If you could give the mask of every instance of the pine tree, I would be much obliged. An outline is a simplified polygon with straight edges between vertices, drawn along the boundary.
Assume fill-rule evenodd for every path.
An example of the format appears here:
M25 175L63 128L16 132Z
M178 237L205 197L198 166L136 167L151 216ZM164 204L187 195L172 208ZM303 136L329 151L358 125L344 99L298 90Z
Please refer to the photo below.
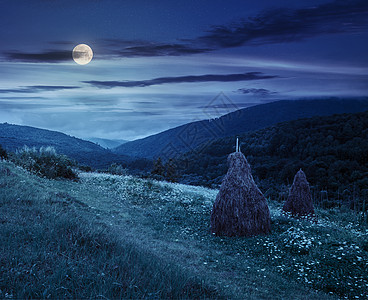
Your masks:
M0 159L7 159L8 155L7 157L7 153L5 149L4 150L0 144Z
M150 172L153 174L161 176L164 176L165 171L164 169L164 165L163 167L162 161L160 157L158 157L158 158L154 163L153 170Z
M177 173L177 167L173 159L170 159L166 165L166 179L170 182L176 182L178 176Z

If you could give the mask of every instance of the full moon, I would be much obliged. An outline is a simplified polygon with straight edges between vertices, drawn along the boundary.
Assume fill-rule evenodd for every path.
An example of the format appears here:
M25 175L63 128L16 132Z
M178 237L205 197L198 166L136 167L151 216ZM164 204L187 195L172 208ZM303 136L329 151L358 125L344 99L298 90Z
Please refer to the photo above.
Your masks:
M93 56L93 52L91 48L88 45L84 44L80 44L75 47L74 48L72 53L73 59L77 64L81 65L85 65L89 63L92 60Z

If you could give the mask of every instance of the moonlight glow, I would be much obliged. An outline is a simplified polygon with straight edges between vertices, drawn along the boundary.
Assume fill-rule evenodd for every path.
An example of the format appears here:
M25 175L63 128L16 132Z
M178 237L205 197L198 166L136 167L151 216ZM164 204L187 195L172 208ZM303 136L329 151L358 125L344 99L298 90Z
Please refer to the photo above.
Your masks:
M93 57L93 52L91 48L88 45L84 44L79 44L74 48L72 53L73 59L77 64L84 65L88 64L92 59Z

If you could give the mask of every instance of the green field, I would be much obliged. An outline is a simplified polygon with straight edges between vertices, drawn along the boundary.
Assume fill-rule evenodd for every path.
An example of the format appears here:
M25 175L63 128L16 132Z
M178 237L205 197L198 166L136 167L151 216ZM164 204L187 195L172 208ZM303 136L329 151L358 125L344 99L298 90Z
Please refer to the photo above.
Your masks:
M8 162L0 160L0 298L92 298L103 299L126 298L170 298L301 299L368 298L368 229L359 224L359 217L348 211L338 210L317 210L318 222L291 219L281 214L281 203L268 199L272 220L272 231L271 235L248 238L213 237L209 230L210 211L218 190L142 179L134 177L92 173L79 173L79 182L39 178Z

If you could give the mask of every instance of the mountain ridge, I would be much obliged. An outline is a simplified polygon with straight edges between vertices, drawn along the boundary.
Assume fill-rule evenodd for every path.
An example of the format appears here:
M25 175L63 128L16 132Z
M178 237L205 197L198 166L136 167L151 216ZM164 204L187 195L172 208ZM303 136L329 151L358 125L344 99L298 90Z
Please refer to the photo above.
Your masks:
M129 142L128 140L118 139L109 139L103 138L89 137L91 138L87 138L84 140L90 141L106 149L112 149L117 147L124 143Z
M185 124L144 138L129 142L112 149L113 153L123 154L135 157L154 159L160 156L164 160L177 157L184 153L195 150L200 145L218 138L235 135L254 130L265 128L281 122L316 116L324 116L342 113L354 113L368 110L368 98L350 99L334 99L296 100L282 100L241 109L222 116L216 119L198 121Z
M105 168L113 163L117 163L125 165L133 164L134 159L128 156L114 153L92 142L71 136L61 132L29 126L18 125L5 123L0 123L0 144L8 151L13 152L24 146L40 148L42 146L53 146L58 153L63 154L77 161L81 164L90 166L94 168Z

